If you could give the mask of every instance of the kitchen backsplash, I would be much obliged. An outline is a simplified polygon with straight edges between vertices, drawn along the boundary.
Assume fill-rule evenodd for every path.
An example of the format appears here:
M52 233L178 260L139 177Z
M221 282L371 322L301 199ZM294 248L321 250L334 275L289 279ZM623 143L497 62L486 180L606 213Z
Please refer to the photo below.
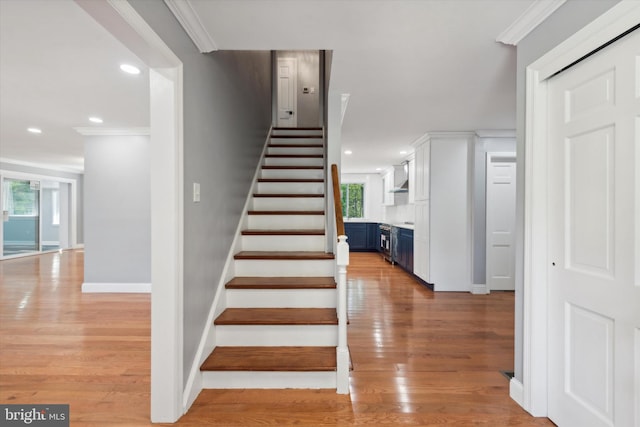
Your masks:
M401 204L403 205L383 206L383 218L384 222L391 223L402 223L409 222L413 223L415 220L415 204Z

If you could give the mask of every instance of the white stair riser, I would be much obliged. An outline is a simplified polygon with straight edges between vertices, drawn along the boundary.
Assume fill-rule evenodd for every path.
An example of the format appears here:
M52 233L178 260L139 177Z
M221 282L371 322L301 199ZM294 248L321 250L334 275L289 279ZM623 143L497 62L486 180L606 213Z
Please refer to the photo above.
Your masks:
M216 345L221 346L337 346L337 326L333 325L216 325Z
M296 128L282 129L274 128L272 131L272 135L323 135L323 129L304 129Z
M257 193L266 194L324 194L324 183L308 182L259 182L257 186Z
M292 179L324 179L324 170L320 169L262 169L261 174L261 178L268 178L275 179L273 178Z
M264 165L277 166L323 166L324 162L323 158L296 157L289 158L284 157L265 157Z
M327 260L307 260L303 261L297 260L235 260L234 264L236 276L256 277L298 277L333 276L335 272L334 260L331 259Z
M325 235L242 235L242 251L323 251L325 248Z
M248 228L251 229L277 230L284 229L288 230L295 229L324 229L325 225L325 220L324 215L248 215Z
M324 198L315 197L311 198L289 198L267 197L254 197L252 201L252 210L267 210L308 211L324 211L324 206L325 202Z
M202 373L203 389L317 389L336 389L336 371L330 371L292 372L254 371L208 371Z
M226 291L227 299L227 307L236 308L335 308L337 296L336 289L284 289L280 290L274 289L229 289Z
M324 152L324 148L312 146L308 147L299 147L295 146L285 147L273 147L269 146L267 153L270 154L285 154L308 155L322 155Z

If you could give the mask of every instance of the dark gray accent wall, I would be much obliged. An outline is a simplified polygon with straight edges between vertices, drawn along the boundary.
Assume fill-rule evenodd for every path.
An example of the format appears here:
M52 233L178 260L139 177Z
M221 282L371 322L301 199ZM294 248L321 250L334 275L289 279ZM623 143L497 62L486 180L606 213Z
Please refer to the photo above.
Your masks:
M517 49L517 177L516 270L516 299L515 322L515 377L522 382L523 360L523 328L524 238L524 183L525 147L524 141L525 133L525 101L526 67L538 59L616 4L620 0L569 0L518 44Z
M184 333L184 379L186 383L208 315L234 236L271 122L271 55L269 51L219 51L208 54L201 54L163 2L156 0L130 0L131 4L183 63L184 81ZM201 203L192 202L192 189L194 181L201 184Z
M78 245L84 243L84 218L82 206L83 206L83 182L84 178L83 174L79 174L38 167L21 165L5 162L0 162L0 169L10 171L55 177L77 180L77 198L76 203L77 210L76 214L77 226L77 233L76 237Z
M151 232L149 136L87 136L85 140L85 186L86 192L84 200L85 232L84 281L88 283L151 283Z

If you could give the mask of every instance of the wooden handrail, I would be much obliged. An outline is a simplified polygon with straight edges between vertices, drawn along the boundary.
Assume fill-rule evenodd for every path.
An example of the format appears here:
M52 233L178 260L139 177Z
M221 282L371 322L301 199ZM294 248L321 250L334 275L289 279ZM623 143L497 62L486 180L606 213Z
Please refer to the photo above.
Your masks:
M345 235L344 223L343 219L342 210L341 198L340 193L340 183L337 165L332 163L331 167L333 190L334 204L336 224L336 228L337 236Z

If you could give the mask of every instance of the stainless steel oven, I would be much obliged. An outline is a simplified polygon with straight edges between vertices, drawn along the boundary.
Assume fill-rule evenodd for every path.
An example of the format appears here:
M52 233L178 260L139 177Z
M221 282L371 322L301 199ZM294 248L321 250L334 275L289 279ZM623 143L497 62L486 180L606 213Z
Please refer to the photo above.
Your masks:
M379 224L380 235L379 248L381 253L383 254L383 258L393 264L392 249L393 248L391 226L387 224Z

